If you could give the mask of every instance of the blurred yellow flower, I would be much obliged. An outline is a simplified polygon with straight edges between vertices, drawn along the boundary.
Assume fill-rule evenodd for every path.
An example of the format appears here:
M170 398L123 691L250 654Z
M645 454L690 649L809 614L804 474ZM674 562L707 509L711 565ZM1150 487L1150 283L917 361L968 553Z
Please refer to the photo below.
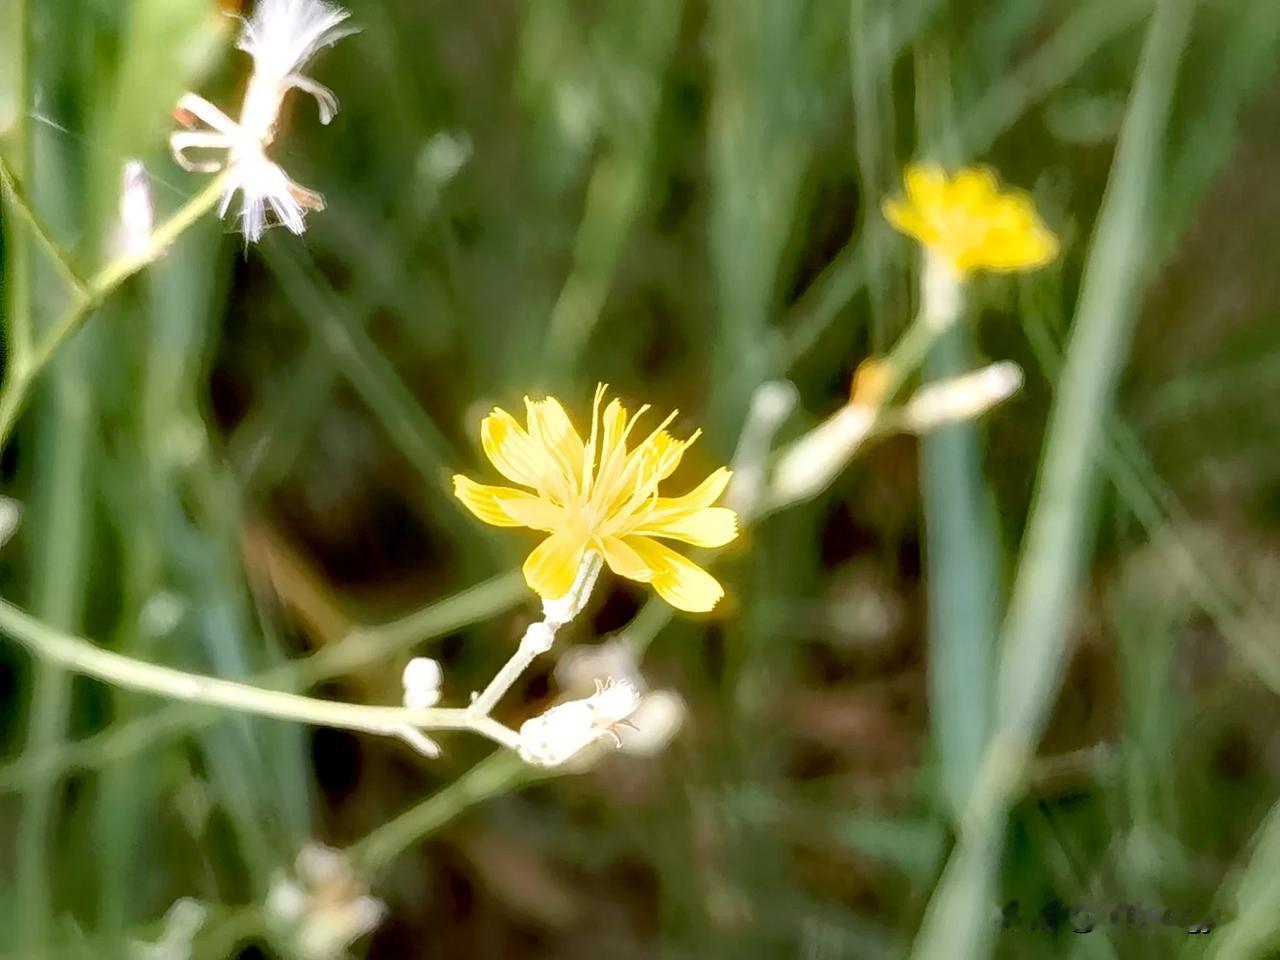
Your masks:
M916 240L962 275L981 270L1004 272L1026 271L1043 266L1055 258L1059 249L1056 237L1040 220L1030 196L1020 191L1001 191L994 173L984 168L964 168L950 178L939 165L919 163L908 166L905 173L905 198L888 198L883 204L883 214L893 227Z
M526 400L527 430L503 409L495 408L482 424L482 444L487 457L508 480L533 491L479 484L460 474L453 477L455 495L482 521L497 526L523 526L551 534L529 555L522 569L529 586L545 599L557 599L568 593L587 550L597 552L617 575L652 585L670 605L692 613L711 610L724 591L711 575L658 540L669 539L704 547L723 546L737 535L737 515L728 508L714 506L732 475L726 467L718 469L692 491L680 497L659 497L657 486L673 472L698 433L683 442L665 431L675 412L630 451L626 442L639 417L649 409L645 404L631 417L616 398L601 411L605 387L596 390L590 438L585 445L557 399Z

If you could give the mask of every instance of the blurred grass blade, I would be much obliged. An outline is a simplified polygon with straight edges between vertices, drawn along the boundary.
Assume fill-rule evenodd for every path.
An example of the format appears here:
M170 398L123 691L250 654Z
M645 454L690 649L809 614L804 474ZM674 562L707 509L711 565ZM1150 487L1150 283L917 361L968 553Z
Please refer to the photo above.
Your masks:
M997 541L993 504L984 479L980 427L970 422L943 427L922 438L920 466L926 540L929 713L932 743L939 766L944 807L955 823L961 816L979 770L990 727L998 626ZM969 331L959 326L938 341L926 369L931 380L959 374L972 367L970 351L964 342Z
M932 899L912 955L925 960L986 956L990 946L993 893L1007 806L1042 731L1067 660L1073 607L1091 535L1097 480L1095 456L1133 327L1138 297L1150 269L1152 203L1161 170L1162 148L1179 66L1194 8L1194 0L1161 0L1153 17L1088 258L1060 387L1054 403L1032 511L1005 624L999 667L995 733L953 857Z
M1098 482L1097 453L1121 368L1125 362L1143 283L1150 274L1154 220L1152 204L1162 171L1162 147L1180 60L1195 4L1193 0L1161 0L1153 21L1089 253L1072 331L1052 412L1031 515L1005 624L998 691L997 727L1034 745L1044 724L1067 658L1075 597L1090 544Z

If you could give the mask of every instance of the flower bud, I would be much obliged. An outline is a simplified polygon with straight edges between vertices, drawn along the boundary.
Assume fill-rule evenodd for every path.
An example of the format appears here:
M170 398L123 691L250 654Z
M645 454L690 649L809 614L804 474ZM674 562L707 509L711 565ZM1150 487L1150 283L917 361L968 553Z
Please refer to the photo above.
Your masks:
M1023 385L1023 372L1016 363L1006 361L989 365L976 371L925 385L914 394L903 409L903 423L908 429L919 432L957 421L972 419L1010 397Z
M544 713L525 722L519 730L519 753L526 762L543 767L559 766L602 737L610 736L621 746L615 727L625 724L640 704L639 694L629 681L611 681L597 687L597 692L586 699L569 701L552 707Z
M420 657L411 659L405 668L402 677L404 692L403 702L405 707L412 709L424 709L434 706L439 700L441 695L442 671L440 664L433 659Z
M784 449L774 472L771 493L771 504L779 506L807 499L824 490L846 465L867 437L876 419L876 409L863 406L847 405Z

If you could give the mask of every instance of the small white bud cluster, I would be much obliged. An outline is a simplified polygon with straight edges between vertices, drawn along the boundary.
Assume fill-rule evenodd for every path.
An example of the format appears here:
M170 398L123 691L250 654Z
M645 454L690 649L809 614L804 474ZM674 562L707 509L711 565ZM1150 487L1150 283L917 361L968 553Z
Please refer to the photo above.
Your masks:
M353 942L373 930L382 920L386 912L385 904L368 894L364 878L358 875L341 852L317 843L309 843L297 854L292 877L281 873L274 878L266 898L265 911L268 922L287 936L294 953L306 960L338 960Z
M425 709L435 706L441 698L442 672L440 664L434 659L418 657L410 660L403 671L402 678L404 692L403 701L405 707L411 709Z

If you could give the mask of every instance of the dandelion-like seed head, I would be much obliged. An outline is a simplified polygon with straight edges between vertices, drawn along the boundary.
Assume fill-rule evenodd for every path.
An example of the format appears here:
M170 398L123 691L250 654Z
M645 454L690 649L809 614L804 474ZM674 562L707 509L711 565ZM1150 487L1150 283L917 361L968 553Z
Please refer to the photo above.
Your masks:
M279 223L298 236L305 231L305 212L325 209L323 196L294 182L279 165L267 158L261 149L250 148L236 153L233 165L234 177L222 199L218 215L224 217L237 193L242 197L237 217L239 227L247 242L257 242L267 227Z
M483 450L501 474L524 489L482 485L460 474L453 477L455 494L470 511L487 524L510 527L523 526L549 534L530 555L523 566L526 582L544 599L562 598L572 587L585 553L594 550L617 575L652 585L661 596L678 609L694 612L710 611L724 591L710 574L660 541L673 540L703 547L719 547L737 536L737 515L728 508L714 506L732 476L727 467L716 470L692 491L680 497L661 497L658 487L673 472L699 433L680 441L666 431L674 412L639 442L629 446L637 421L649 409L645 405L631 416L616 397L604 406L605 386L596 390L590 434L585 444L557 399L525 400L527 426L522 427L509 413L497 407L481 424Z
M282 81L298 70L320 50L355 32L356 28L346 23L350 12L325 0L259 0L250 16L243 24L237 47L254 58L256 74Z
M983 270L997 272L1018 272L1036 269L1052 261L1058 253L1058 240L1039 218L1030 196L1020 191L1002 191L993 172L982 168L965 168L950 177L936 164L910 164L905 173L905 197L886 199L882 209L889 224L917 241L961 275Z
M257 241L267 227L278 222L297 235L304 232L306 211L324 209L322 195L296 184L264 151L275 139L277 118L287 92L296 88L315 98L322 123L328 124L338 112L338 101L332 91L299 72L317 51L356 31L346 23L350 13L324 0L259 0L250 18L244 21L237 45L252 57L254 66L237 121L203 98L189 92L179 100L176 113L186 129L170 135L170 149L176 161L186 169L210 174L229 167L231 175L218 215L225 216L236 194L243 196L237 219L248 243ZM191 159L189 151L224 151L222 159Z
M289 89L296 87L316 97L322 123L329 123L338 110L338 103L332 92L299 72L318 51L357 31L347 23L349 12L324 0L259 0L251 17L243 23L237 46L253 58L254 68L242 110L240 124L251 136L270 143L283 98Z

